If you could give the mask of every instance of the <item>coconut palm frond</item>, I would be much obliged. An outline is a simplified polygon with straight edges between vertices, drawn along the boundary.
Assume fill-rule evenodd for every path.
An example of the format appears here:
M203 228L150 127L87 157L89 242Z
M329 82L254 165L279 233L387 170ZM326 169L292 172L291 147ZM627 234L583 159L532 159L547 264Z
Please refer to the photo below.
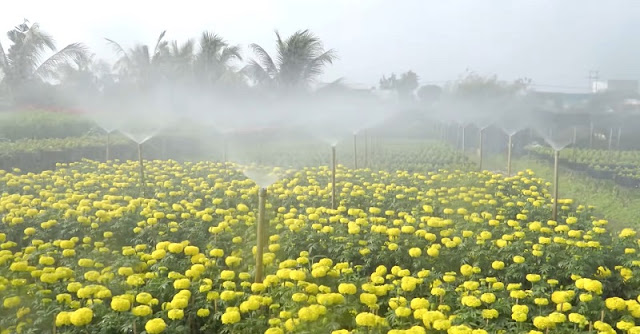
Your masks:
M250 44L250 47L255 54L257 55L260 66L264 71L270 75L274 75L278 72L278 68L271 57L260 45L256 44Z
M88 50L82 43L72 43L67 46L50 57L37 67L33 74L36 76L42 78L51 78L60 65L65 64L74 63L79 64L88 62L89 57Z

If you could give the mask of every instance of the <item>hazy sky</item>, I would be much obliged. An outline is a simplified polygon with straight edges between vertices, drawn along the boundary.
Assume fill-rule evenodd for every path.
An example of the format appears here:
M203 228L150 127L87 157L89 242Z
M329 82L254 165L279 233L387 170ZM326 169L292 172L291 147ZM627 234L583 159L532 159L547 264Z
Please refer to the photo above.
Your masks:
M467 68L484 75L496 74L501 78L510 80L520 77L531 77L541 90L569 90L587 89L589 70L598 70L602 79L640 79L640 1L632 0L536 0L469 0L435 1L413 0L299 0L245 1L241 0L209 1L153 1L119 0L101 1L57 0L31 0L4 2L0 14L0 31L6 31L26 18L41 24L42 29L54 35L60 48L71 42L84 41L100 58L113 59L113 53L102 38L109 37L128 47L137 42L153 45L159 33L166 29L168 38L183 41L205 30L216 32L232 43L244 46L244 57L252 56L245 47L251 43L258 43L269 51L273 50L275 28L285 36L299 29L309 28L323 39L325 47L337 49L340 59L325 72L324 81L344 76L348 82L366 86L375 85L381 75L413 69L424 83L440 83L458 78ZM0 40L7 49L8 43L3 33Z

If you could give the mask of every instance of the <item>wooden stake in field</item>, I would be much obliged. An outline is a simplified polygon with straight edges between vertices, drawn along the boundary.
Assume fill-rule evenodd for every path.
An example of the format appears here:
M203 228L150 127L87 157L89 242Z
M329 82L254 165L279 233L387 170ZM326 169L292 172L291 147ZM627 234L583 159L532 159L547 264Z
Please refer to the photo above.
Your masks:
M559 150L555 150L554 153L554 199L552 215L552 220L557 221L558 208L559 176Z
M332 209L336 209L336 147L335 145L331 147L332 155L332 163L331 182L331 207Z
M256 257L256 266L255 283L262 283L264 274L264 268L263 259L264 249L266 242L266 227L265 206L266 202L267 192L266 188L259 188L258 199L259 200L258 207L257 233L256 238L257 242Z
M145 197L145 190L146 186L145 181L144 167L142 153L142 143L138 143L138 153L140 172L140 184L142 197Z

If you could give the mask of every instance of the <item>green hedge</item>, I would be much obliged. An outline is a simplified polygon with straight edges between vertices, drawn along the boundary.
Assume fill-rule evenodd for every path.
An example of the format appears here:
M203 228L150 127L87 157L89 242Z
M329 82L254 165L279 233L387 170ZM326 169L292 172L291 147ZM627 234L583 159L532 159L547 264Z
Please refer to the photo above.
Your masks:
M53 138L80 137L87 134L95 127L94 123L81 115L56 112L36 111L20 111L18 112L4 112L0 113L0 138L12 141L28 138L34 139Z

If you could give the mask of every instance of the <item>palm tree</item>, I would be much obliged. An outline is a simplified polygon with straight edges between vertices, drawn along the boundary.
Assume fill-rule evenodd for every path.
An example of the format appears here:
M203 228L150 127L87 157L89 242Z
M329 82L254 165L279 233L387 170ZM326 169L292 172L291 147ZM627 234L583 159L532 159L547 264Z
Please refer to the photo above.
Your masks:
M120 57L114 65L114 69L119 73L120 80L130 82L140 87L147 87L162 77L164 68L166 64L163 63L169 53L169 43L164 38L166 31L162 31L157 40L152 53L151 54L147 45L138 44L127 51L118 43L110 39L105 38L115 51Z
M321 40L309 30L301 30L296 32L284 41L276 30L276 56L275 60L260 46L252 43L250 47L257 56L257 60L251 59L244 70L256 83L271 86L287 89L298 88L306 88L322 73L325 66L332 63L337 57L336 52L332 49L325 51Z
M30 24L26 19L23 23L8 31L7 35L11 44L7 52L0 43L0 70L3 74L0 82L0 86L9 91L10 98L15 98L20 95L30 96L26 90L31 85L37 85L48 79L52 79L61 66L85 62L88 58L87 48L82 43L71 43L58 52L53 37L40 29L39 23ZM56 53L43 60L45 53L52 51Z
M241 77L234 69L233 62L242 60L239 46L230 45L219 35L205 31L202 34L199 41L199 50L195 56L194 71L197 81L201 84L210 85L215 84L222 80L226 83L233 83L238 82Z

